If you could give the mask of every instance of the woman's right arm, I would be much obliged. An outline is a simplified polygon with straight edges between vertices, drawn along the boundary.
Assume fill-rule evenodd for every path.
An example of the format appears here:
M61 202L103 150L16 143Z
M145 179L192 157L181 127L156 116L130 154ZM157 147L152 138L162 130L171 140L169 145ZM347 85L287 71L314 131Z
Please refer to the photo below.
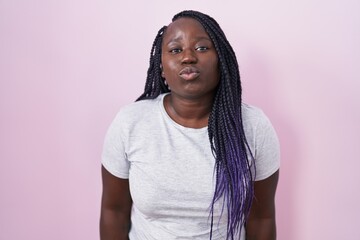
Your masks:
M129 187L129 183L128 179L121 179L114 176L110 173L102 166L102 175L103 189L101 206L100 227L100 240L129 240L128 235L130 228L130 217L132 204L132 200L130 194Z

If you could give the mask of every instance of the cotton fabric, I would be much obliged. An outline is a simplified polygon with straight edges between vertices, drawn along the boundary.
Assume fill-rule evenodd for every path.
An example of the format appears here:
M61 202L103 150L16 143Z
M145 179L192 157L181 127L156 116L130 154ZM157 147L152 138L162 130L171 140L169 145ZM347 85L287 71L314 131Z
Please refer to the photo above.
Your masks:
M210 229L209 211L215 188L215 177L214 172L215 160L211 151L207 127L197 129L184 127L172 120L164 108L163 100L165 93L155 99L136 102L122 108L116 116L109 128L105 138L102 156L102 164L110 173L119 178L128 179L133 202L131 218L132 224L129 236L130 240L195 239L208 240ZM244 130L250 148L255 160L253 167L255 181L266 179L278 170L280 166L280 152L278 139L275 130L267 117L261 109L242 103L242 110ZM226 235L226 209L221 217L221 203L218 203L214 216L213 240L224 239ZM245 239L245 233L243 229L241 239Z

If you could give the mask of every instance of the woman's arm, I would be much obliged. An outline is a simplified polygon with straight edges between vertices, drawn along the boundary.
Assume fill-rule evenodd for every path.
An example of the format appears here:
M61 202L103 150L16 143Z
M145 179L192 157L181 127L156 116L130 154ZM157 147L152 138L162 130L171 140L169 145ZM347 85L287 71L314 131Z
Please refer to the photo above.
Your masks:
M246 223L246 240L276 240L276 232L275 209L275 194L277 186L278 181L279 171L277 171L267 179L254 182L254 190L255 194L249 217Z
M132 202L129 189L129 183L128 179L121 179L114 176L110 173L102 166L102 175L103 189L101 206L100 227L100 240L129 240L128 235L130 227L130 218Z

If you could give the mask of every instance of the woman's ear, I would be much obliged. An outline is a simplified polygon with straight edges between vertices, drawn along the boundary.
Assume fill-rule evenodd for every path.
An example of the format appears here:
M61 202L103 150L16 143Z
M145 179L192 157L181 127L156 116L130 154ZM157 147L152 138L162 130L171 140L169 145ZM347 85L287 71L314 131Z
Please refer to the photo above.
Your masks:
M164 79L165 78L165 74L161 63L160 65L161 75Z

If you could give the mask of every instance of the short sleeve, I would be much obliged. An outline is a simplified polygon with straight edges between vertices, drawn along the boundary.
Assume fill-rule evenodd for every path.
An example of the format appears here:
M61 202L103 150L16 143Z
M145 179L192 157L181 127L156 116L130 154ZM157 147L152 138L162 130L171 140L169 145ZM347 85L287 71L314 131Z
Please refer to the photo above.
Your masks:
M255 177L255 181L263 180L269 177L274 173L280 168L280 146L278 138L274 128L269 120L265 114L261 111L262 115L256 127L255 134L255 153L254 153L256 173Z
M102 166L113 175L119 178L125 179L129 179L129 168L130 164L126 156L124 143L123 139L124 135L124 130L121 124L121 118L119 113L117 115L109 127L105 136L105 137L101 159Z

